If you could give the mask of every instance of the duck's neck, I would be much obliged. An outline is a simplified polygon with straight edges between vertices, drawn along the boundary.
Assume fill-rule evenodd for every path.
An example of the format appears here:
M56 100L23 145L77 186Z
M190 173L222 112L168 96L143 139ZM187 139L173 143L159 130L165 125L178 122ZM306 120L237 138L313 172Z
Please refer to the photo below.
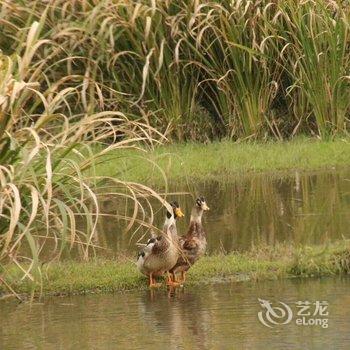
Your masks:
M163 232L169 236L169 238L173 239L173 240L177 238L176 220L172 214L170 217L167 215L164 225Z
M167 215L164 223L164 230L166 230L171 224L175 223L175 219L174 216L170 215Z
M198 205L194 206L191 212L191 216L190 221L193 222L201 224L202 221L203 209L199 207L197 206Z

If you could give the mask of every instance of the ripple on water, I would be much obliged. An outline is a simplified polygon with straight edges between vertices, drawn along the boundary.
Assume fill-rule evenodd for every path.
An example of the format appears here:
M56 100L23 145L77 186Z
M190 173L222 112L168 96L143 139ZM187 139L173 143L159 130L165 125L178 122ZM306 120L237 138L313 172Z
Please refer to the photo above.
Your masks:
M280 349L284 348L329 349L346 349L350 343L349 327L350 321L350 296L348 292L350 285L350 278L335 278L271 281L255 283L251 282L222 284L199 287L184 288L171 295L163 290L124 293L126 294L77 296L47 299L44 303L28 305L6 301L0 302L0 320L1 328L0 349L99 349L164 349L165 344L171 349ZM298 326L293 323L277 326L271 329L261 325L256 314L261 310L258 298L276 301L282 301L294 308L293 303L299 300L327 300L329 304L329 329L314 326Z

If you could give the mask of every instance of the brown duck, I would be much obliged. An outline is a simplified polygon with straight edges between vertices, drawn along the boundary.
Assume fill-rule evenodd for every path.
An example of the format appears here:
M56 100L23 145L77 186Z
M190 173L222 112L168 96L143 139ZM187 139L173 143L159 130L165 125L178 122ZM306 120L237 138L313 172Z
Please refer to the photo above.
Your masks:
M150 238L147 243L143 245L143 249L139 253L137 259L137 267L141 273L149 276L149 287L158 287L161 285L155 282L155 277L163 275L166 272L176 263L179 255L177 230L176 229L176 219L184 216L180 208L178 203L174 201L170 204L172 208L171 212L167 211L166 218L163 229L163 234L159 236ZM168 277L167 285L174 285L172 278Z
M206 203L205 197L201 197L197 198L191 213L189 228L187 234L179 238L180 255L176 263L169 271L171 273L173 282L184 283L186 277L186 273L191 266L202 256L205 254L207 242L206 239L206 234L203 228L202 221L202 216L204 211L208 211L210 209ZM176 276L177 274L181 274L181 279L177 281Z

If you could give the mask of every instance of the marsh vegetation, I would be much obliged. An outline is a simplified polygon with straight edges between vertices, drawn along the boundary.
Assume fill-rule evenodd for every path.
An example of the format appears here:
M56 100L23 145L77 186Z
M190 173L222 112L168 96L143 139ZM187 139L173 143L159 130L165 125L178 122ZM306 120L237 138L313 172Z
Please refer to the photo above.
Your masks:
M134 120L141 120L173 140L205 140L221 137L240 139L288 138L301 133L326 137L347 132L349 118L349 7L346 2L328 1L275 1L261 0L253 2L235 1L111 1L66 1L56 0L49 3L39 1L2 1L0 47L5 55L26 55L21 70L21 80L40 83L40 91L43 96L57 97L53 105L56 112L93 114L102 110L113 110L127 114ZM35 35L26 43L30 27L37 20ZM36 112L43 109L41 101L26 106Z
M348 163L347 155L350 99L349 6L342 2L330 1L203 1L61 1L1 1L0 18L0 277L3 284L12 291L13 279L7 280L8 267L16 266L23 279L32 285L45 281L41 264L60 260L65 250L74 248L85 261L96 253L96 236L98 220L101 216L100 198L108 196L127 203L132 214L112 214L126 223L126 232L138 232L139 227L151 227L155 213L150 201L164 202L164 197L144 184L145 168L134 171L136 163L125 163L126 157L145 157L157 173L155 183L164 182L166 190L170 179L180 179L183 174L175 156L167 172L168 161L153 155L164 152L156 147L164 143L225 140L222 144L209 145L211 160L202 165L197 162L196 152L202 152L202 144L172 145L169 153L176 153L179 147L188 147L183 160L190 168L190 172L202 177L219 172L234 172L221 166L230 159L241 159L233 169L265 170L272 167L287 169L299 158L301 167L311 168L326 163L331 167ZM284 140L304 135L328 141L336 137L336 143L319 143L296 146L285 163L275 161L284 152L268 144L270 163L261 158L255 165L250 156L257 154L254 142L240 151L239 147L231 148L231 142ZM304 151L314 146L314 153L306 157ZM223 150L218 158L217 146ZM325 158L317 156L320 150Z

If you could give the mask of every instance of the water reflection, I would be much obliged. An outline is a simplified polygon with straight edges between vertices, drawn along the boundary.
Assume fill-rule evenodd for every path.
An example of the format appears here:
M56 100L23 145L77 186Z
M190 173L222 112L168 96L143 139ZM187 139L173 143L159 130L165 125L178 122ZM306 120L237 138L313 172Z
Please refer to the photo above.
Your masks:
M170 190L198 194L202 194L206 197L211 210L204 218L206 230L208 234L208 247L210 252L221 250L229 251L236 250L248 250L252 245L263 243L272 245L278 242L288 241L311 244L349 237L350 233L347 226L350 218L350 170L339 171L333 170L326 172L304 173L296 172L287 177L278 178L263 174L245 175L229 181L213 181L202 183L183 184L182 186L175 186ZM135 251L135 243L146 230L141 230L130 240L130 233L123 234L123 222L112 218L105 218L100 221L98 240L99 244L117 251ZM193 199L189 194L180 196L171 196L179 201L188 217L178 223L180 233L186 233L190 210L193 204ZM116 213L125 211L125 203L115 203L111 198L102 203L103 210L110 213ZM156 214L156 225L160 228L164 213L161 211Z
M170 297L165 290L138 292L111 295L77 296L50 299L41 304L27 305L17 305L13 302L0 302L0 321L1 327L0 348L8 350L17 349L152 349L162 349L166 346L171 349L293 349L299 348L316 349L335 349L346 348L350 341L348 329L350 318L350 299L349 294L350 278L336 278L274 281L254 283L249 282L217 285L179 290ZM257 298L282 301L291 305L297 300L327 300L329 304L329 328L298 326L293 322L270 329L259 323L257 313L260 309Z

